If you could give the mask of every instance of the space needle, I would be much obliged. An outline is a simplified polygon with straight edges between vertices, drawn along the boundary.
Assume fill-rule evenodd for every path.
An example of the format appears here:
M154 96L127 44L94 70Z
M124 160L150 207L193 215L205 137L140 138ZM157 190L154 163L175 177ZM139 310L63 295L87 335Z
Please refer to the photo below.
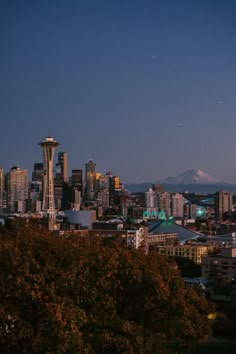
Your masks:
M53 159L55 150L58 145L61 145L55 140L49 136L39 143L43 150L44 177L43 178L43 201L42 210L47 211L48 215L48 224L50 230L54 230L56 218L55 212L54 193L54 188L53 165Z

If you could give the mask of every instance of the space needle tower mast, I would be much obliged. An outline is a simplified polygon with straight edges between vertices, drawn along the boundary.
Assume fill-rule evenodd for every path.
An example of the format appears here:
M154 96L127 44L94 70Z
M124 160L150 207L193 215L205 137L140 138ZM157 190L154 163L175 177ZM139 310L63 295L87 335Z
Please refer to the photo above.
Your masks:
M49 229L52 230L54 229L56 218L55 212L54 193L54 187L53 164L53 159L55 150L59 143L51 137L47 137L47 138L39 143L43 150L44 177L43 180L43 201L42 210L47 211L48 215L49 223Z

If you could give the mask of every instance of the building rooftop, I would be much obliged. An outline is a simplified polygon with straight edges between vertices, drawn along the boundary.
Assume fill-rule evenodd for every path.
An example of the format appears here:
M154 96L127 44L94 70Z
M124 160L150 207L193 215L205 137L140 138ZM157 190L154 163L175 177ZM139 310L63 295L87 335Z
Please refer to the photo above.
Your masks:
M154 234L169 233L167 234L173 233L177 233L179 242L184 242L188 240L195 239L197 239L200 235L197 233L187 229L173 222L169 221L159 221L148 226L148 233L150 234Z
M50 145L52 145L57 146L61 144L57 141L53 139L55 138L48 136L50 137L47 137L38 144L42 146L49 144Z

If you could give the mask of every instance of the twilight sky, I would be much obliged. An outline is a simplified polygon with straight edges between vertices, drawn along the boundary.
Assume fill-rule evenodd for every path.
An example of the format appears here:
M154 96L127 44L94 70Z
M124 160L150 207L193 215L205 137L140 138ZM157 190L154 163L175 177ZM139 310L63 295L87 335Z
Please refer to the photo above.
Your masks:
M69 169L84 168L85 163L91 158L97 165L97 170L104 173L109 169L124 182L152 182L170 175L174 176L190 168L199 168L218 179L236 183L236 0L43 0L0 0L0 116L1 122L0 165L6 172L14 165L28 169L30 177L34 162L42 162L42 152L37 142L50 135L61 143L59 151L68 151Z

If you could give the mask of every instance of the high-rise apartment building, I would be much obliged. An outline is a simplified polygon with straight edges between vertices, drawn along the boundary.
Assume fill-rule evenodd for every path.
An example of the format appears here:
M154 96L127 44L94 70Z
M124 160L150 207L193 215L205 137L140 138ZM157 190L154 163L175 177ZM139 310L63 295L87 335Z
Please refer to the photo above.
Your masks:
M151 211L152 210L156 210L158 207L157 192L155 191L151 188L149 188L149 190L145 192L145 198L146 206L147 210Z
M85 195L88 200L94 200L96 191L96 165L92 160L88 160L90 161L85 165Z
M7 205L9 212L24 212L25 210L25 202L28 197L28 174L27 170L21 169L19 167L13 166L7 176Z
M164 193L159 193L157 194L158 198L158 208L163 211L164 211L167 217L171 215L171 197L170 193L166 192L162 192Z
M184 214L184 199L183 195L179 193L176 193L172 195L171 208L171 214L174 218L175 217L183 218Z
M233 193L231 192L224 191L220 191L216 193L215 194L215 217L218 219L222 219L224 213L232 210L233 198Z
M197 215L197 204L191 203L188 203L184 204L184 217L187 219L196 219Z

